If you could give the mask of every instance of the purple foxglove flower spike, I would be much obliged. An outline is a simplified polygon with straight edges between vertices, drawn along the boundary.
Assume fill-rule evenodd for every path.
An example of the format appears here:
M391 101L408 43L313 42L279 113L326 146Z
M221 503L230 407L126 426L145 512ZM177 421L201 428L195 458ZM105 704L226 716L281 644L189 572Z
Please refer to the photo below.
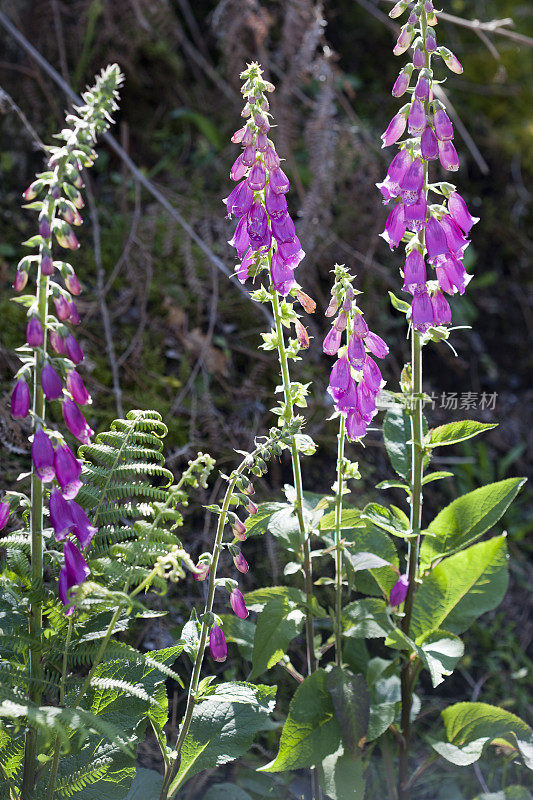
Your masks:
M271 171L269 175L269 184L273 192L277 194L283 194L287 193L290 187L289 180L281 168L279 168Z
M50 521L54 530L54 534L56 541L61 541L70 533L74 525L70 510L70 504L64 498L60 492L55 489L53 489L50 495L49 504Z
M80 478L82 467L82 462L76 458L68 446L64 445L59 445L56 449L54 455L54 467L57 480L61 488L61 493L65 500L72 500L77 496L78 492L82 485Z
M238 618L245 619L249 616L249 612L245 604L244 598L242 593L238 588L234 588L230 595L230 604L233 611Z
M63 402L62 409L64 421L72 435L84 444L90 444L90 439L94 432L87 423L83 415L74 402L67 397Z
M422 133L427 124L426 113L423 103L419 100L415 98L412 102L408 117L408 130L411 135L417 135Z
M82 548L86 548L94 536L98 529L91 524L89 518L80 506L74 501L70 501L70 511L73 522L73 526L72 531L77 538Z
M253 191L250 187L247 180L244 180L237 185L227 198L223 201L227 207L228 216L235 216L240 217L244 214L248 213L253 203Z
M347 353L349 362L354 369L359 370L363 368L367 355L362 338L354 334L349 338Z
M383 148L391 145L398 141L402 136L405 130L407 123L407 117L405 113L398 112L392 119L386 130L381 137L383 141Z
M66 351L70 360L76 365L77 365L83 361L83 352L80 346L75 338L69 333L65 341L65 345Z
M75 610L69 597L69 592L72 587L83 583L90 573L90 571L81 553L75 545L66 539L64 546L65 565L60 569L59 582L59 596L64 605L68 607L65 613L68 617Z
M403 290L413 294L415 287L421 284L425 285L426 281L426 268L423 256L418 249L414 249L407 255L404 270L404 281Z
M425 170L424 165L421 159L417 158L412 163L406 171L400 183L401 196L405 205L410 205L416 202L423 187Z
M66 384L67 389L76 403L80 405L85 405L91 403L91 398L79 373L75 370L71 370L67 375Z
M396 607L402 604L406 599L409 586L409 582L407 574L402 574L392 588L389 599L389 606Z
M19 379L14 387L11 398L11 414L14 419L22 419L28 416L30 404L30 395L28 385L24 379Z
M36 317L31 317L27 324L26 337L27 344L31 347L41 347L44 340L44 335L42 326L40 320Z
M420 332L426 332L434 323L433 307L426 286L418 287L414 290L412 305L412 319L413 327Z
M8 519L10 515L10 504L6 501L2 501L0 504L0 530L4 529L7 523Z
M323 343L323 352L327 354L332 356L337 354L341 344L341 331L339 331L333 326L326 336Z
M32 459L36 473L40 480L44 483L49 483L55 478L54 459L54 448L47 434L41 428L35 432L31 449Z
M454 220L467 235L473 227L480 219L471 215L463 198L456 192L452 192L448 199L448 208L451 215Z
M279 246L272 257L270 269L272 282L276 290L280 295L285 296L288 294L295 284L294 273L293 267L288 263L283 260L283 253Z
M227 644L222 630L217 624L213 624L210 633L210 650L213 660L219 662L225 662L227 655Z
M431 300L434 316L434 324L439 325L447 324L451 323L451 309L443 294L439 290L432 296Z
M436 160L439 156L438 141L432 128L428 124L421 136L421 156L426 160Z
M443 168L449 171L457 171L459 167L459 160L457 152L452 142L450 141L439 141L438 144L440 162Z
M434 128L437 139L441 141L452 140L454 136L453 126L448 116L444 110L438 107L434 114Z
M62 397L63 393L63 388L61 380L55 369L53 368L51 364L48 363L42 368L41 379L42 388L45 395L48 400L56 400Z
M382 338L373 332L369 332L365 335L364 340L365 344L369 351L375 356L380 359L385 358L389 351L388 346Z
M395 249L399 244L405 234L407 229L406 227L404 213L404 205L400 202L395 205L388 217L384 232L379 235L388 243L391 250Z
M241 573L245 574L249 571L249 566L244 556L240 550L239 552L234 555L233 560L235 566Z

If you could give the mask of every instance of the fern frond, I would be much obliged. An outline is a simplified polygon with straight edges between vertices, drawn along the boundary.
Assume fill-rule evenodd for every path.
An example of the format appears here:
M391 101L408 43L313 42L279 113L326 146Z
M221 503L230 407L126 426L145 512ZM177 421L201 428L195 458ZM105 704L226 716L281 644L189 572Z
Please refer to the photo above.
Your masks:
M114 760L110 757L105 757L94 760L89 764L73 773L62 778L57 782L56 791L61 797L70 798L88 786L97 782L106 776Z

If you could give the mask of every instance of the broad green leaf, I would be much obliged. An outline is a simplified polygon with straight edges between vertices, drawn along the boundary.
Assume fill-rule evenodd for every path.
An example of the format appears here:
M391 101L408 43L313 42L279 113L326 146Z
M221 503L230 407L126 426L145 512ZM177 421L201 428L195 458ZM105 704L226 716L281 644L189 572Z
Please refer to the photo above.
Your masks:
M236 644L242 656L248 661L252 660L253 645L256 625L247 619L243 620L232 614L219 615L223 624L223 629L226 640Z
M192 663L195 660L200 641L201 625L197 617L195 609L193 608L190 619L184 626L181 633L180 642L183 646L183 650L187 653Z
M182 749L180 769L169 790L169 794L174 793L186 781L202 770L209 769L230 762L250 750L255 734L269 726L269 713L274 709L276 687L237 684L233 689L224 690L220 696L215 695L201 701L195 706L189 730ZM222 691L223 685L217 688Z
M333 800L364 800L365 786L364 765L362 759L346 753L340 748L337 752L325 757L319 767L320 783L327 797Z
M412 538L413 534L410 532L408 522L402 519L390 509L377 503L370 503L363 509L363 518L386 531L394 536L401 538Z
M360 552L371 553L388 562L391 566L384 566L370 569L366 572L358 572L350 576L354 581L357 591L374 596L388 595L398 576L397 570L399 563L398 556L393 541L384 531L365 520L364 527L344 531L343 536L347 544L346 557L347 570L351 570L351 559L349 554L356 554ZM334 544L332 539L330 544Z
M428 530L432 535L424 538L421 549L421 562L424 567L441 557L451 555L471 544L494 525L504 513L516 496L526 479L522 478L511 478L479 488L458 498L442 510L429 525Z
M343 608L342 619L344 630L344 637L364 639L387 637L391 629L391 623L386 613L386 602L376 598L367 598L350 603Z
M336 718L340 726L345 750L352 755L359 754L365 742L368 728L369 718L370 699L365 679L362 675L353 675L341 667L336 666L327 674L326 687L332 699Z
M344 506L341 515L341 530L359 527L365 523L361 520L361 511L356 508L352 508ZM333 531L335 528L335 511L333 510L324 515L320 520L319 527L321 531Z
M353 553L347 552L346 555L354 572L375 569L386 566L391 566L390 562L375 554L369 552L359 551L360 552Z
M436 471L438 472L430 473L423 477L422 484L423 485L439 480L449 477L453 477L453 473L445 471Z
M392 488L397 488L402 489L409 493L410 487L406 484L399 481L388 480L384 480L377 484L376 483L376 488L379 489L384 490Z
M304 612L285 596L279 596L271 599L265 606L258 619L255 631L252 661L253 668L250 678L254 679L277 663L285 653L292 639L299 635L305 616Z
M476 618L499 605L505 594L508 582L506 536L500 536L474 545L463 551L443 560L428 574L424 577L415 595L410 633L413 639L419 644L425 641L429 634L442 628L452 633L459 634L466 630Z
M271 587L266 587L251 591L245 594L245 600L248 609L255 612L261 612L267 603L274 598L282 597L286 598L292 602L303 606L305 603L305 596L302 590L295 587L279 586L273 586Z
M301 542L299 522L298 518L292 506L286 506L273 514L270 519L268 525L268 530L279 542L284 549L292 553L299 552L301 548Z
M479 434L497 427L497 424L492 424L484 423L473 420L463 420L455 422L448 423L431 430L429 433L429 439L428 443L429 447L433 448L445 445L450 445L455 444L473 437Z
M245 523L248 536L264 535L267 531L270 520L275 513L289 507L286 503L272 502L259 504L257 513L248 517Z
M137 767L135 774L135 778L127 795L126 800L152 800L152 798L157 798L162 787L163 776L157 772L153 770Z
M266 772L278 772L302 768L320 764L326 756L337 751L341 741L341 730L334 714L333 702L326 685L327 673L322 668L313 673L302 682L296 691L289 707L289 713L282 731L278 753L275 759L260 770Z
M410 472L411 455L410 447L407 443L411 438L411 420L409 415L405 408L399 406L396 408L389 409L385 417L383 425L383 433L385 445L389 458L394 469L402 478L408 479Z
M464 652L464 644L458 637L444 631L436 631L429 636L417 650L423 662L430 673L432 681L433 687L436 687L444 681L444 677L451 675L458 661L462 656Z
M219 783L211 786L203 796L203 800L252 800L251 796L246 791L235 784L229 783ZM145 797L144 800L148 800Z
M433 743L434 749L446 759L456 764L465 765L478 760L485 746L490 743L507 745L519 751L528 767L533 770L533 759L531 759L531 748L533 744L533 731L523 720L505 709L483 703L461 702L448 707L442 713L448 743L438 742Z

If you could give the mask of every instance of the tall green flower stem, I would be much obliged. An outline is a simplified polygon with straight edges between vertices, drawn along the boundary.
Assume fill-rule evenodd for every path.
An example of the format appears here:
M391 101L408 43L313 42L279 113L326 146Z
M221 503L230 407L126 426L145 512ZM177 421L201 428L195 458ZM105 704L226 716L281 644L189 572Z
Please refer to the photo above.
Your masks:
M402 631L409 637L414 598L416 590L418 574L418 560L421 535L423 495L422 486L424 466L423 427L422 370L422 336L413 326L411 334L411 401L410 405L411 427L411 467L410 490L411 503L410 518L410 528L415 537L409 540L408 551L408 590L404 606L404 616L402 622ZM409 752L411 733L411 715L413 691L419 674L418 658L406 658L401 669L401 724L402 740L400 744L398 779L398 800L406 800L410 797L409 776ZM422 3L420 22L421 41L425 42L428 24L426 11ZM428 192L428 161L424 160L424 192L427 200ZM430 68L430 55L424 47L426 70ZM426 244L423 229L420 235L422 247ZM427 117L429 109L429 100L424 105Z
M337 475L335 505L335 625L335 656L337 666L342 666L342 600L343 578L343 546L341 533L344 478L344 448L346 433L346 425L345 416L341 414L339 423L337 459Z
M73 628L73 617L71 616L69 620L62 662L62 667L59 696L59 703L60 707L64 707L65 695L65 687L68 664L68 654ZM54 753L51 766L47 790L47 800L53 800L56 786L59 763L61 746L60 738L58 735L55 742Z
M314 648L313 616L312 611L313 592L310 538L306 529L303 510L303 489L300 459L296 441L293 437L290 446L291 460L296 498L295 509L298 521L303 551L303 564L306 600L306 614L305 619L307 666L308 674L314 672L318 666ZM284 334L278 294L272 284L270 290L271 302L275 323L277 346L280 364L286 414L285 422L290 423L294 421L294 398L292 392Z

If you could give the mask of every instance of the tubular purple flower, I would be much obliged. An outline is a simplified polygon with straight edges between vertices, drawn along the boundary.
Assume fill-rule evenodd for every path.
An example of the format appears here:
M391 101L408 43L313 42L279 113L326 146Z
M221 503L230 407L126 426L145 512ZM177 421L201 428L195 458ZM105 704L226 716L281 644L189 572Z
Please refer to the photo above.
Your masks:
M55 331L51 331L49 335L49 339L50 345L52 349L56 354L61 355L66 355L66 347L64 339Z
M425 169L423 161L419 158L416 158L406 171L400 183L401 196L405 205L410 205L416 202L423 187L425 174Z
M373 394L377 394L381 388L383 381L381 372L375 361L368 355L367 355L363 369L363 375L365 383L369 389Z
M465 249L467 248L469 241L464 235L462 231L453 218L445 214L440 221L441 226L444 230L449 250L456 258L461 258Z
M49 506L50 521L54 530L54 534L56 541L60 541L66 538L73 528L74 524L71 514L71 509L70 505L64 498L60 492L55 489L50 493Z
M335 328L339 331L343 332L347 326L348 320L346 312L343 309L334 323Z
M266 210L271 219L283 216L283 215L287 210L287 201L285 195L280 193L275 193L271 187L270 182L265 186L265 202Z
M10 515L10 504L6 501L2 501L0 504L0 530L4 529L7 523L8 519Z
M449 49L445 47L439 48L439 53L447 67L455 74L462 74L463 68L459 60Z
M389 347L380 336L372 332L368 332L364 338L365 345L372 354L378 358L383 359L389 352Z
M440 290L434 293L431 299L434 317L434 323L437 325L450 324L452 318L450 305Z
M409 71L404 68L400 72L393 86L392 93L393 96L398 98L404 95L409 87L410 79L410 75Z
M379 235L388 243L391 250L395 249L402 239L406 232L406 226L404 214L404 205L400 202L395 205L388 217L384 232Z
M294 269L289 263L284 261L281 248L279 246L271 258L270 270L272 282L278 294L285 297L291 290L295 286Z
M351 375L348 389L335 403L337 410L345 416L352 409L357 407L358 403L358 395L357 391L358 385Z
M49 276L53 275L55 270L52 259L49 255L43 255L41 262L41 273L44 275Z
M256 157L256 148L253 144L249 144L251 145L246 146L242 154L241 153L241 158L242 162L245 167L250 167L254 164Z
M276 151L273 146L268 146L268 147L265 153L264 160L266 168L271 171L280 167L280 159Z
M397 142L402 136L405 130L407 123L407 115L399 111L392 119L386 130L381 136L383 141L382 148L387 147Z
M353 332L358 336L363 337L370 331L362 313L359 313L354 316L353 324L354 322L354 327Z
M366 433L368 421L363 418L360 411L356 408L354 408L347 414L346 423L346 432L349 439L353 441L362 438Z
M210 650L213 660L219 662L225 662L227 655L227 644L222 629L217 624L213 624L210 633Z
M75 402L80 405L85 405L91 403L91 398L79 373L75 370L71 370L68 374L66 380L66 386L72 397Z
M430 83L428 79L422 72L419 76L415 89L414 96L419 100L424 101L428 100L430 91Z
M362 369L366 359L366 352L362 338L354 334L349 338L347 352L349 362L354 369L358 370Z
M262 190L266 183L266 174L264 164L260 161L256 161L250 171L247 181L249 186L254 192Z
M390 593L389 602L389 606L396 607L402 604L406 598L409 586L409 582L407 574L402 574L392 588Z
M249 570L249 566L244 556L240 550L233 556L233 561L235 566L241 573L246 574Z
M69 304L70 308L70 323L75 326L79 325L81 321L79 315L76 304L72 300Z
M253 191L250 187L247 180L244 180L236 186L227 198L223 200L227 207L228 217L234 216L239 217L249 212L253 202Z
M72 602L69 598L70 589L74 586L82 584L91 573L81 553L75 545L67 539L64 545L64 549L65 565L60 569L59 582L59 596L64 605L67 606L66 615L68 616L73 613L74 609Z
M418 285L426 283L426 267L424 259L419 250L414 249L407 255L404 270L404 281L403 290L413 294L414 290Z
M78 492L82 485L80 478L82 467L82 462L76 458L70 449L67 445L59 445L54 452L54 467L57 480L61 488L61 493L65 500L72 500L77 496Z
M267 149L268 145L268 139L265 133L257 133L256 146L257 150L264 153Z
M417 232L424 228L427 217L427 201L425 192L422 190L414 203L405 206L404 213L404 218L408 229Z
M90 439L94 432L87 423L83 415L74 402L69 398L65 398L62 404L62 410L64 421L72 435L84 444L90 444Z
M22 291L25 287L27 283L28 279L28 272L24 270L17 269L13 285L13 289L18 292Z
M56 313L59 320L64 321L68 320L71 312L69 304L67 300L62 294L57 297L53 297L53 301Z
M11 416L15 419L22 419L28 416L30 404L30 394L28 385L25 380L21 378L17 382L14 387L11 398Z
M26 332L26 342L31 347L41 347L44 340L44 334L41 322L37 317L32 316L28 322Z
M407 6L407 2L404 0L399 0L389 12L389 17L393 19L397 18L403 14Z
M438 144L440 162L443 168L449 171L457 171L459 167L459 160L457 152L452 142L450 141L439 141Z
M41 378L42 387L44 394L48 400L56 400L62 397L63 393L63 387L62 382L57 372L51 364L47 363L42 369Z
M242 142L245 132L249 130L246 126L243 126L243 127L239 129L232 135L231 140L232 142L237 144Z
M32 459L36 473L40 480L44 483L50 483L55 478L54 459L54 448L49 438L41 427L34 434L31 450Z
M433 307L426 286L415 288L412 303L412 319L413 327L420 332L426 332L434 323Z
M367 420L371 419L375 412L375 395L366 384L363 379L358 385L358 407L363 418Z
M243 154L241 153L237 158L231 168L230 173L230 179L234 181L240 181L245 175L247 170L247 166L243 162Z
M245 619L249 616L249 612L245 604L244 598L242 593L238 588L234 588L230 595L230 604L233 611L238 618Z
M463 198L456 192L452 192L448 199L448 208L451 215L454 220L467 235L473 227L480 219L471 215Z
M249 234L248 233L248 215L243 215L237 224L233 238L227 242L236 249L239 258L241 258L248 249L251 243ZM265 235L266 233L266 225L265 227Z
M233 521L231 525L234 536L241 541L245 541L247 537L246 527L244 523L235 515Z
M252 516L258 513L258 508L256 504L249 498L247 502L245 507L248 514Z
M415 98L412 103L409 111L408 120L408 130L411 135L417 135L423 132L427 124L426 113L423 103L419 100Z
M89 518L76 501L71 501L69 505L70 507L70 511L73 522L73 526L72 531L77 538L80 544L83 549L88 546L94 535L98 529L91 524Z
M341 344L341 331L338 330L333 326L328 333L325 338L323 342L323 352L327 354L332 356L337 354Z
M272 223L272 233L278 242L288 242L294 239L296 232L294 223L287 211L285 213L276 218L272 218L271 225Z
M351 378L350 365L347 356L343 356L336 361L332 368L327 391L332 397L334 401L338 401L348 390Z
M437 47L435 34L431 27L428 27L426 36L424 44L426 51L431 54L436 51Z
M296 235L290 242L278 242L278 251L284 263L291 267L294 270L305 256L305 253L301 247L301 243Z
M269 175L269 184L273 192L277 194L283 194L287 193L290 187L289 181L286 175L282 169L278 168L271 171Z
M454 256L450 255L441 265L436 267L437 276L439 283L441 289L449 294L453 294L457 292L461 295L464 294L465 289L472 277L468 274L460 261Z
M82 362L84 357L83 352L80 346L75 338L70 333L65 340L65 346L67 354L70 360L76 365Z
M436 136L438 140L443 141L452 140L454 136L453 126L445 110L441 108L437 108L434 114L434 127Z
M412 25L406 23L402 28L393 51L396 56L400 55L407 51L410 46L414 36L414 29Z
M69 273L65 279L65 284L69 292L75 296L79 296L82 292L82 288L80 283L75 273Z
M434 217L430 217L426 225L425 232L425 240L428 257L428 261L436 266L438 262L443 260L442 256L448 253L449 251L445 233L441 225Z
M241 263L237 265L236 270L236 274L240 282L243 283L249 278L249 272L250 268L255 262L255 252L250 249L246 254L243 259Z
M424 68L425 64L425 56L423 50L418 46L414 49L413 60L413 64L415 68L420 69Z
M432 128L428 125L427 125L421 137L420 145L422 158L426 160L436 160L439 156L438 141Z

